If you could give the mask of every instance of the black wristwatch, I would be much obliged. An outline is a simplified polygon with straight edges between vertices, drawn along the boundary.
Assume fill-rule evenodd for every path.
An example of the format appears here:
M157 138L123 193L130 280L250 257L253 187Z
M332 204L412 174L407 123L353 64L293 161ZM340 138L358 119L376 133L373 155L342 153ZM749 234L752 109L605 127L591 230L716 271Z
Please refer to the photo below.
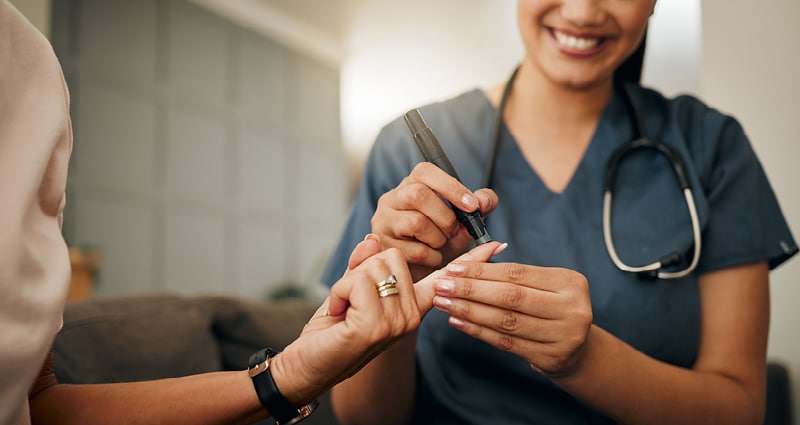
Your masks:
M250 357L248 369L249 375L252 379L256 392L261 403L270 413L272 418L276 420L276 425L290 425L298 423L310 415L318 406L319 402L315 400L307 404L299 406L292 405L279 391L273 379L269 365L270 359L278 353L270 348L266 348L255 353Z

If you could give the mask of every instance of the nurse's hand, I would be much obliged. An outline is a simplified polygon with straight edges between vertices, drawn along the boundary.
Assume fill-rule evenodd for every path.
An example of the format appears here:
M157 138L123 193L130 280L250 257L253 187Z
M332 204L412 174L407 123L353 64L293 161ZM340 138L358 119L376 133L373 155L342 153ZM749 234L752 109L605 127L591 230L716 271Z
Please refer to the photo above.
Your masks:
M398 248L408 263L415 282L465 252L474 241L466 229L457 219L452 209L447 205L446 200L463 211L472 212L479 208L484 217L494 210L498 202L496 194L490 189L481 189L473 193L457 180L431 163L424 162L417 165L412 171L397 187L381 196L371 222L372 232L380 236L382 248Z
M487 263L458 261L445 267L446 275L439 277L434 285L435 290L434 307L450 315L449 324L465 333L505 351L513 352L528 361L534 369L552 378L568 376L579 367L586 347L593 318L587 280L583 275L567 269L538 267L514 263Z

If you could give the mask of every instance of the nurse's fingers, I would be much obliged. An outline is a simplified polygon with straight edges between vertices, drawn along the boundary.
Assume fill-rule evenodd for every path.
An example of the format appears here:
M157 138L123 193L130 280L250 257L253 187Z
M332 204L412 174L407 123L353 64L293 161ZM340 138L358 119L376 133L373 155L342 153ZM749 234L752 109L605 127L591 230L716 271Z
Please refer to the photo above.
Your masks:
M408 177L415 181L421 182L435 191L454 206L466 212L472 212L479 208L478 198L457 179L451 176L433 164L428 162L422 162L417 164Z
M479 208L479 202L475 195L456 179L429 162L422 162L415 166L411 173L395 188L380 197L375 215L372 220L373 230L377 227L391 229L396 237L415 238L435 248L443 246L448 239L458 234L460 224L450 206L445 201L466 212L472 212ZM383 214L387 210L407 212L402 215ZM433 229L439 229L440 235ZM416 211L420 214L410 214ZM386 220L387 216L393 220Z
M515 336L456 317L450 316L449 324L462 332L497 348L501 350L513 353L525 359L533 369L550 377L567 375L576 369L582 359L587 336L590 331L589 325L581 338L573 340L562 340L555 342L541 342Z
M543 267L517 263L491 263L468 261L457 259L449 264L444 268L448 276L478 279L501 282L508 282L536 289L560 293L567 291L576 291L583 292L588 291L588 282L583 275L575 271L563 268Z
M434 282L441 276L446 276L444 268L433 272L419 281L414 285L419 309L423 316L433 307L434 288ZM496 241L492 241L478 246L463 254L453 261L488 261L492 256L496 255L505 250L508 245L504 243L500 243Z
M445 268L447 274L440 277L433 285L437 295L434 301L439 309L446 310L457 316L463 316L469 320L494 328L499 331L505 330L514 333L518 329L513 327L527 323L520 315L546 319L552 324L565 323L568 329L585 330L592 321L592 306L586 278L578 272L557 268L545 268L516 264L497 263L489 264L469 262L452 263ZM487 317L486 311L482 306L497 310L492 317ZM523 326L519 330L527 335L532 331ZM472 315L482 311L484 315Z
M488 188L483 188L485 189L480 189L474 192L474 194L479 202L479 206L481 213L484 217L488 215L494 211L499 203L499 199L497 195L493 190Z
M502 309L509 311L509 316L514 316L514 312L537 317L543 319L555 319L561 316L564 310L564 303L569 301L561 294L554 292L539 290L512 283L466 278L458 278L444 274L438 277L433 285L435 293L434 305L438 307L447 303L457 304L460 299Z
M485 328L488 328L500 333L542 343L551 343L559 341L570 332L572 324L567 321L557 320L528 315L520 312L512 311L482 303L464 299L435 296L434 301L434 307L439 310L459 319L467 321Z
M414 181L411 177L407 177L399 186L383 194L378 201L376 211L371 220L372 230L383 237L387 235L396 239L413 239L418 240L436 248L445 244L448 238L457 232L459 223L453 211L441 198L437 193L423 182Z

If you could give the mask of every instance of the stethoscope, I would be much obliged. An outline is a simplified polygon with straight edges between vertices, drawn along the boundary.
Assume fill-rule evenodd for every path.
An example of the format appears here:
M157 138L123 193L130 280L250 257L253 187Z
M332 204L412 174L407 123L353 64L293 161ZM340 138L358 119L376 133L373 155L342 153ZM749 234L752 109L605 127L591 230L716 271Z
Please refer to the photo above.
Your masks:
M615 150L606 164L603 182L603 232L606 248L615 266L622 271L634 273L644 278L674 279L686 276L696 268L699 260L701 249L700 226L691 185L687 177L685 164L679 152L665 143L653 140L646 136L642 136L642 125L631 98L624 86L619 86L631 124L633 139L621 145ZM626 155L641 149L651 149L666 156L670 162L685 198L691 221L694 243L694 251L691 263L683 270L671 271L664 271L681 263L683 256L677 251L673 251L650 264L639 266L629 266L620 259L614 246L611 225L612 190L615 181L619 163ZM492 137L487 156L481 187L489 188L502 130L503 114L512 86L519 70L518 66L511 75L505 86L494 122Z

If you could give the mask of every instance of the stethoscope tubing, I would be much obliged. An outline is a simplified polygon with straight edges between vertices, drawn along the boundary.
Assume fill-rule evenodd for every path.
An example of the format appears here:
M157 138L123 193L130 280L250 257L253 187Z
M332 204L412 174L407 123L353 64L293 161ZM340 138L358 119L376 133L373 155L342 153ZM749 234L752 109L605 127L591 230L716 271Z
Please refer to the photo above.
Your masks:
M603 232L605 245L609 255L617 268L623 271L644 275L648 275L657 271L656 277L663 279L677 279L688 275L695 269L699 261L701 249L701 243L699 219L691 188L682 189L689 213L693 232L694 246L692 261L689 266L682 270L675 272L668 272L661 270L669 265L662 259L648 265L635 267L628 265L621 260L616 251L613 241L611 221L612 191L609 189L604 192L603 201Z

